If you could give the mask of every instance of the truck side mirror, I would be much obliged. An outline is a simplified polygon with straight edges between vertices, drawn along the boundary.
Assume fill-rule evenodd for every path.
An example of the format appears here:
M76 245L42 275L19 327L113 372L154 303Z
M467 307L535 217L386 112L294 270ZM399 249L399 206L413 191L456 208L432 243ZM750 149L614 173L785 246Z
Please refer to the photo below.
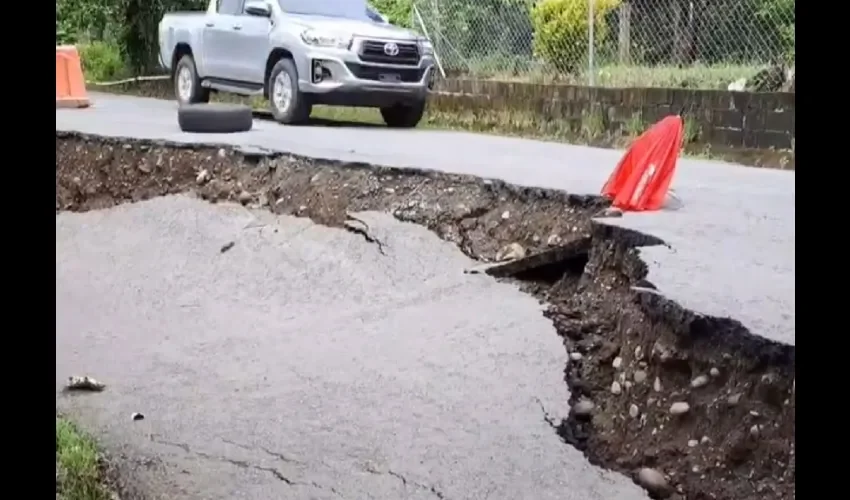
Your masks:
M367 5L366 10L367 17L368 17L373 21L379 23L389 24L389 19L384 15L374 10Z
M244 10L246 14L259 17L271 17L271 9L269 5L266 1L258 0L250 0L245 3Z

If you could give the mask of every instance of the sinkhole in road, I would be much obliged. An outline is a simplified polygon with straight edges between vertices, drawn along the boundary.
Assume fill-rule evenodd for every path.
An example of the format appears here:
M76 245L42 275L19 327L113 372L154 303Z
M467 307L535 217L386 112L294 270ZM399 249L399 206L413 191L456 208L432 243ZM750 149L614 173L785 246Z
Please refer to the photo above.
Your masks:
M126 260L147 261L151 267L137 276L168 269L156 282L164 289L147 292L170 302L198 328L198 340L181 344L214 361L217 352L234 353L223 368L242 373L240 383L265 376L248 353L265 352L278 357L282 373L292 365L310 367L310 359L332 359L334 364L287 375L286 384L306 390L319 383L324 394L289 394L334 422L289 429L290 433L362 436L369 427L376 442L395 437L388 464L362 465L360 470L396 483L386 485L442 498L484 498L489 486L509 498L545 498L561 487L580 498L640 498L615 475L603 482L583 464L563 457L583 454L589 463L628 476L657 498L720 499L795 498L795 348L756 337L734 320L705 317L685 310L648 287L639 247L664 243L655 238L591 220L608 206L600 198L518 186L473 177L277 155L248 155L227 148L112 139L57 131L57 268L61 252L79 256L120 240ZM223 324L253 332L295 330L304 343L288 344L246 333L251 350L243 349L237 337L221 341L203 336ZM281 313L259 321L199 305L217 298ZM236 386L258 413L275 398L275 386L258 382L255 390ZM420 465L401 472L392 464L407 458L400 443L419 450ZM463 273L477 262L509 262L485 270L494 277ZM308 274L320 269L331 270L337 281L314 285ZM204 376L203 363L179 372L185 383ZM288 482L320 488L313 471ZM343 453L367 463L369 453L354 444ZM339 464L324 463L331 476L354 473ZM116 304L133 304L132 292L113 293ZM203 417L223 424L236 409L225 406L218 417ZM159 350L159 357L179 366L181 354ZM308 422L303 409L292 409L291 422ZM469 450L496 458L490 463L477 463ZM160 396L177 406L183 390ZM414 417L425 400L433 412ZM178 295L168 295L179 274ZM478 413L463 414L462 406L479 408ZM123 341L140 346L148 341L137 338ZM465 425L442 424L466 417ZM395 490L386 490L385 498L399 498Z

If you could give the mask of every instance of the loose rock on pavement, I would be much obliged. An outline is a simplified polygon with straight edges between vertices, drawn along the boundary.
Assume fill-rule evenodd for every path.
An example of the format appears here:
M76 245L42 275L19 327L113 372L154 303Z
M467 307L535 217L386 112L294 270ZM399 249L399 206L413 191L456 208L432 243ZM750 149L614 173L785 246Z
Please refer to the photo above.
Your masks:
M84 391L99 392L105 389L105 384L102 383L93 378L86 376L70 376L65 390L74 391Z

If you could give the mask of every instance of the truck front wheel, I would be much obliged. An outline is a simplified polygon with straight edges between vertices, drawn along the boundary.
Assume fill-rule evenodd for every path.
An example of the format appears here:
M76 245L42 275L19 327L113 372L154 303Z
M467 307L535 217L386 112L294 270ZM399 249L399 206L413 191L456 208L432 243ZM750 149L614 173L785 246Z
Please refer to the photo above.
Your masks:
M381 114L387 126L393 128L415 128L421 120L424 114L426 106L426 102L423 98L422 100L410 103L398 104L388 107L380 108Z
M275 120L283 124L297 124L306 122L309 118L312 108L308 95L301 93L298 86L298 74L294 62L290 59L281 59L274 66L269 74L268 91L271 111Z
M209 102L210 96L210 90L202 87L200 79L198 75L193 57L188 54L182 56L175 67L173 76L174 82L175 95L179 104L183 105Z

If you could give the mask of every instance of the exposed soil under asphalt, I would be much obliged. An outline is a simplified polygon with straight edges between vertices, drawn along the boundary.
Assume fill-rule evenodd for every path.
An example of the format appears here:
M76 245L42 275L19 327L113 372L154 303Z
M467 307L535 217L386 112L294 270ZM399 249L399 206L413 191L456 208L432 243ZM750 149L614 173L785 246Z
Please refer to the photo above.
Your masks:
M229 200L357 232L386 252L393 251L371 235L368 228L347 213L376 209L427 227L444 239L456 243L465 254L482 262L515 261L495 272L548 304L547 313L562 338L570 360L564 372L574 410L566 421L549 423L566 443L583 451L592 463L629 475L657 498L738 500L795 499L795 347L776 343L752 335L736 321L697 315L656 294L645 279L647 271L637 247L664 243L649 236L592 222L591 217L607 212L608 202L598 197L572 195L552 190L516 187L501 182L457 175L307 159L286 155L247 155L231 149L106 138L56 132L56 211L88 211L170 194L192 192L211 202Z

